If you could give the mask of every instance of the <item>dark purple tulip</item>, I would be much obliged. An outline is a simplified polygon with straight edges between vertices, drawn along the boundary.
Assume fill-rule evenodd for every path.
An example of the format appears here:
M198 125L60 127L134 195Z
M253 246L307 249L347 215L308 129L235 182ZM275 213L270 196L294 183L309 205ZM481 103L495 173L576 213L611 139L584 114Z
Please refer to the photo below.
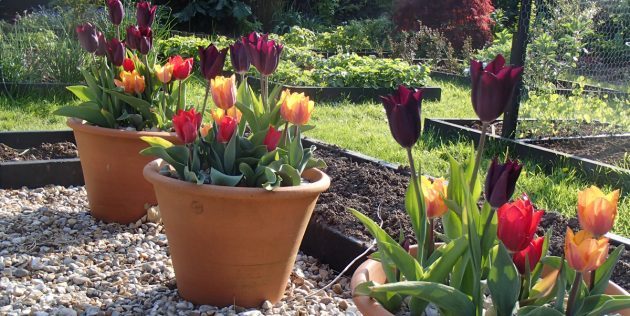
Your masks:
M268 34L260 35L254 31L247 37L243 37L242 41L247 49L247 54L250 61L262 75L267 76L271 75L276 70L283 47L283 45L277 43L273 40L268 40Z
M228 48L221 49L223 50L218 50L217 47L212 44L210 44L207 48L199 47L200 65L200 69L204 77L208 80L214 79L218 75L222 72Z
M514 91L514 88L524 67L505 66L505 58L500 54L483 69L483 64L479 61L472 60L470 68L472 87L472 102L474 110L482 122L491 122L497 119L504 111Z
M95 54L98 56L105 56L107 53L107 41L103 33L101 32L97 32L98 40L97 50L96 50Z
M119 0L106 0L107 5L109 14L110 20L113 24L119 26L122 21L124 17L124 9L121 1Z
M95 26L90 23L85 23L76 27L76 31L78 36L79 42L83 49L91 53L97 52L98 44L98 36L97 31Z
M486 199L491 206L497 208L508 202L514 193L516 183L523 167L515 160L506 160L505 164L499 164L496 156L492 161L492 162L487 174L484 191Z
M394 138L402 147L409 148L413 146L417 141L420 135L421 122L420 121L420 112L422 97L422 89L418 90L409 89L400 84L396 93L385 96L380 96L384 105L389 124L390 130Z
M248 73L250 66L250 61L247 54L247 50L245 46L241 41L237 41L236 43L230 46L230 54L231 62L235 72L241 74Z
M142 35L140 29L137 27L139 26L131 25L126 29L126 37L125 42L127 46L131 49L139 49L140 47L140 39Z
M139 45L138 48L139 52L144 55L147 55L150 50L152 47L152 31L150 27L145 28L141 26L140 31Z
M146 1L142 1L137 3L137 9L136 13L137 21L138 26L143 27L151 27L155 17L156 13L157 5L151 6L150 2Z
M116 66L121 66L125 57L125 45L116 38L113 38L108 41L107 46L107 54L109 61L113 63Z

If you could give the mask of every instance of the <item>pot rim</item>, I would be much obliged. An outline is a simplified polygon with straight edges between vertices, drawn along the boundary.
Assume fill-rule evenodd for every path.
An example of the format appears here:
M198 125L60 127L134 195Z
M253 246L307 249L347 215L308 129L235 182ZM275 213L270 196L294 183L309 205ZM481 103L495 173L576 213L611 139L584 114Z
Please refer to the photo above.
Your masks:
M143 136L162 137L166 137L173 136L176 134L172 132L161 131L157 132L151 131L133 131L110 128L96 126L94 125L86 124L86 121L73 117L69 117L66 122L67 126L76 131L78 130L82 132L93 134L102 135L110 137L123 138L131 138L136 139Z
M327 190L330 185L330 179L328 175L316 168L306 169L301 176L311 182L303 184L298 186L282 187L269 191L262 188L221 186L209 184L199 185L166 176L159 173L160 166L164 160L157 159L150 162L144 167L143 172L145 179L154 185L159 184L166 185L170 187L169 189L196 195L226 198L251 199L257 199L266 198L270 199L277 198L277 194L286 194L298 197L321 193Z

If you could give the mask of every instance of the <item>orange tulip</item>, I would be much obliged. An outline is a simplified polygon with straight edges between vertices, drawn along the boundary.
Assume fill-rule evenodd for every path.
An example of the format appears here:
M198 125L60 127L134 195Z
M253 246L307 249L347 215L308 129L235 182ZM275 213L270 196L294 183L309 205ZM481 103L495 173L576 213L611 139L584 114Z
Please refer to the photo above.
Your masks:
M163 83L168 83L171 81L173 72L173 64L169 63L167 63L163 66L161 66L156 64L154 67L154 71L158 80Z
M236 102L236 93L235 76L233 75L228 78L222 76L218 76L211 80L211 85L212 97L216 106L224 110L228 110L234 106Z
M422 190L426 207L427 216L430 218L440 217L445 214L448 210L448 208L444 202L443 197L446 197L447 191L447 187L445 183L445 179L441 178L436 178L432 182L428 179L422 175Z
M311 101L308 96L305 96L304 93L291 93L288 89L283 91L280 99L281 105L281 116L287 121L295 125L305 125L309 120L314 107L314 101Z
M131 72L123 71L122 70L119 76L122 79L114 79L115 85L118 87L123 87L126 93L142 93L145 89L145 85L144 76L140 76L138 72L135 70Z
M582 273L595 270L606 260L608 253L608 238L604 238L596 239L592 234L585 230L581 230L576 235L568 226L565 239L565 256L570 267L577 271Z
M225 115L230 116L236 119L236 122L239 123L241 119L242 115L242 112L235 107L237 106L233 106L226 111L220 108L215 109L210 111L214 121L218 124Z
M597 186L592 186L578 193L578 217L581 227L596 236L602 236L612 229L617 213L617 206L620 190L616 190L606 195Z
M213 127L212 123L206 123L201 126L200 132L201 136L205 138L209 133L209 132Z

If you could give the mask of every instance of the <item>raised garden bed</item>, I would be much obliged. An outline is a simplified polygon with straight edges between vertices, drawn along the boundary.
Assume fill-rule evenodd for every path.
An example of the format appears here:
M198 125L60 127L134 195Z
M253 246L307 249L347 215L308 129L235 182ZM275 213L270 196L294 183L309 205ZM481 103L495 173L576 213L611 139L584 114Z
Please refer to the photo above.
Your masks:
M623 139L629 139L630 135L626 134L614 135L598 135L590 137L584 136L577 138L573 136L569 138L535 138L516 140L500 137L500 131L494 131L497 133L486 135L490 143L498 143L509 148L511 154L518 158L532 160L538 162L545 171L550 172L553 168L565 163L580 171L591 181L600 185L608 184L620 188L624 191L630 190L630 170L604 162L610 157L619 157L619 147L615 153L609 152L600 152L597 156L605 161L599 161L576 155L555 150L549 144L569 141L574 142L578 140L599 142L603 144L604 141L618 143ZM449 119L430 119L426 118L424 124L424 130L432 130L443 139L456 139L463 137L470 139L477 143L482 133L474 126L479 123L475 120ZM628 147L620 149L623 157L623 150L628 151ZM608 158L601 158L605 153Z

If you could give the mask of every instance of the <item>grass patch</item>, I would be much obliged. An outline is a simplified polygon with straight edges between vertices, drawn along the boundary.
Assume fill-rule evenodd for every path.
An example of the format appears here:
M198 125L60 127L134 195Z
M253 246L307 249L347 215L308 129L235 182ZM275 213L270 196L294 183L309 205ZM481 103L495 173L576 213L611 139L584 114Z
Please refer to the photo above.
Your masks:
M15 99L10 98L5 95L0 95L0 130L51 130L68 128L65 124L66 119L52 114L53 111L62 106L68 104L77 104L78 102L71 99L62 93L61 95L53 95L47 98L35 97L23 97Z

